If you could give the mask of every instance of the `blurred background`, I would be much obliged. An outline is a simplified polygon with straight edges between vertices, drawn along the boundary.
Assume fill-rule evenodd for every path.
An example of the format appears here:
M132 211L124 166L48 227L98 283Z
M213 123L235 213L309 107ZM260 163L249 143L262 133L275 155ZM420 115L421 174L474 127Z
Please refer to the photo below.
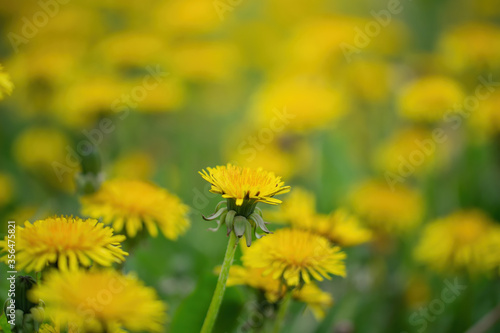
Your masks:
M149 180L179 196L190 208L191 229L175 242L160 236L143 241L125 264L125 270L134 271L169 304L169 332L198 332L218 278L213 269L221 263L227 242L224 232L212 233L200 214L210 214L219 200L196 172L206 167L229 163L272 170L294 189L283 201L301 187L315 198L314 213L326 215L343 208L374 234L369 241L347 248L347 277L321 283L320 287L333 295L334 305L319 319L297 301L287 324L286 332L465 332L489 314L493 322L500 317L499 248L493 240L476 252L474 242L489 234L498 235L500 216L500 10L497 0L358 0L354 1L214 0L160 0L127 1L32 0L4 2L0 9L0 82L11 79L15 89L0 89L0 201L1 230L7 230L6 222L42 219L55 214L81 215L75 176L80 172L78 160L90 146L99 150L106 179L121 178ZM228 287L215 332L245 332L249 317L266 318L250 306L256 297L252 288ZM490 324L487 329L476 328L469 332L500 332L500 325ZM451 222L440 231L428 227L443 220ZM447 257L467 246L472 247L455 260ZM456 297L443 299L443 292L452 288ZM1 294L6 296L6 280L0 280Z

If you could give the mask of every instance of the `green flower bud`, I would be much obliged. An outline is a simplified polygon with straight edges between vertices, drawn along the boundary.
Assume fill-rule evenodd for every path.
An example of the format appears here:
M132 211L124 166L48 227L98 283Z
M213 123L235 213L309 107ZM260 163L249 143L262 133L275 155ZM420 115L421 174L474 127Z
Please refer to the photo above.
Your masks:
M26 313L29 313L31 308L38 305L32 302L28 299L28 292L37 284L35 279L29 275L27 276L17 276L15 284L16 288L15 299L15 303L16 309L19 309Z

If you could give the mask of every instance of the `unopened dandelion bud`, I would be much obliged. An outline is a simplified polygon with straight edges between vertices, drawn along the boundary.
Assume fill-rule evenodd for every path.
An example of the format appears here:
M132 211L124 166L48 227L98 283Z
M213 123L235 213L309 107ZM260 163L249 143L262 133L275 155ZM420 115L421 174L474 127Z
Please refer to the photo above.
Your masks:
M28 299L27 295L30 290L37 284L34 278L30 276L18 276L15 283L16 287L16 292L15 299L16 309L21 310L26 313L29 313L31 308L37 306Z

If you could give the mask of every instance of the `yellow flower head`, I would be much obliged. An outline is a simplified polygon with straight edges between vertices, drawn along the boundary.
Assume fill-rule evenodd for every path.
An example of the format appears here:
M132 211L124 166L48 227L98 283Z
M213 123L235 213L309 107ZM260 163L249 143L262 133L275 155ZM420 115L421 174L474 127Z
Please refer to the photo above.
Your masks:
M326 238L311 233L306 231L295 229L280 229L271 237L266 237L256 242L255 246L247 250L242 259L245 266L252 268L264 268L264 275L269 275L274 279L283 279L287 286L296 286L300 285L304 282L307 284L311 282L311 278L321 281L325 278L330 279L329 274L339 275L345 277L346 274L344 260L346 256L337 246L331 246Z
M442 36L439 42L444 65L459 73L471 70L481 71L485 69L498 69L500 64L500 29L496 25L484 23L474 22L458 26L447 32Z
M46 266L51 264L56 265L62 271L73 271L78 270L80 266L89 267L94 263L103 266L109 266L114 262L120 263L128 253L122 251L120 243L126 238L121 235L113 235L113 230L94 219L83 220L77 217L53 217L36 221L32 224L26 221L23 227L16 227L16 254L17 270L34 271L42 271ZM7 237L4 241L0 241L0 246L4 252L9 252ZM7 255L1 259L7 261Z
M132 331L162 332L166 318L166 305L159 300L154 289L148 287L131 275L125 276L116 271L111 270L97 271L88 271L78 270L73 272L62 272L54 271L47 275L44 283L34 288L29 296L32 301L42 300L45 304L47 313L59 319L63 323L68 323L68 327L77 326L82 332L106 332L117 328L121 328Z
M412 229L421 222L424 212L424 203L421 195L417 192L407 187L399 186L391 188L387 183L372 180L362 184L352 192L350 200L353 211L362 218L374 229L378 231L393 233L402 233Z
M315 78L292 77L286 76L269 83L262 88L255 97L252 113L257 115L259 121L259 125L266 127L276 123L276 119L285 119L279 124L288 130L296 132L305 132L325 127L329 124L337 121L348 111L348 101L342 88L334 87L327 83L327 80L323 80Z
M281 211L276 216L277 221L289 224L294 228L303 229L323 236L338 245L345 247L358 245L366 242L372 239L372 232L361 224L358 218L341 208L328 215L319 214L315 212L316 200L313 194L297 187L281 207Z
M81 199L83 214L96 218L103 218L103 222L107 224L112 223L114 228L119 232L125 227L126 232L129 237L135 237L145 224L150 236L157 237L159 227L165 237L174 240L180 235L186 232L190 224L186 216L189 208L181 202L179 198L165 190L147 182L135 180L123 180L117 179L104 182L98 191Z
M14 87L13 83L11 81L10 77L4 70L2 65L0 65L0 100L4 99L5 95L9 95L11 94Z
M426 264L433 269L440 272L452 272L463 270L473 273L479 273L486 272L500 265L500 226L493 221L481 211L470 210L472 211L460 211L443 218L435 220L426 226L421 239L415 251L415 255L418 260Z
M411 127L397 131L388 141L381 145L376 152L375 163L379 170L383 172L399 173L403 166L406 168L408 164L413 168L416 175L425 174L425 172L441 166L445 163L450 153L449 146L444 142L435 142L432 132L421 127Z
M372 232L364 226L361 223L357 217L349 213L344 209L341 208L335 211L325 219L320 219L316 228L320 234L328 238L334 243L344 247L354 246L368 242L372 239Z
M263 275L265 269L261 268L248 268L241 266L231 266L227 282L227 286L244 285L263 291L267 300L272 303L278 302L286 293L286 287L277 280L273 279L270 275ZM332 296L328 293L324 292L314 284L310 283L300 288L293 289L292 296L295 300L306 303L317 319L324 318L325 310L333 304Z
M290 186L284 186L284 182L281 181L281 177L277 177L274 173L265 171L261 169L257 169L243 168L229 164L226 166L218 166L215 168L207 168L208 172L204 170L199 174L212 185L210 192L222 195L223 198L230 199L234 199L236 206L242 206L245 200L250 201L254 203L261 202L268 204L275 205L280 204L281 200L275 199L274 196L285 193L290 192Z
M403 89L399 99L399 113L405 118L416 121L433 122L443 121L444 116L449 110L453 109L462 104L465 96L463 90L457 82L449 78L440 76L429 76L417 80L411 83Z
M500 132L500 113L498 112L500 105L500 92L496 91L488 99L482 100L478 107L476 111L472 113L469 123L476 133L481 135L481 137L490 137Z

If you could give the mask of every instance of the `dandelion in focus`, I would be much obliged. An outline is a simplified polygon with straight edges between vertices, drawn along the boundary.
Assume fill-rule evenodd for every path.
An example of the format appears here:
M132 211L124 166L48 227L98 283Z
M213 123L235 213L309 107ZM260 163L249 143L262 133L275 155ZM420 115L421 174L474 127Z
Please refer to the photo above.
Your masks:
M28 272L38 272L50 265L56 266L60 271L75 271L82 267L90 267L93 263L103 266L110 266L114 263L121 263L128 254L121 249L120 242L124 241L125 237L121 235L114 235L113 230L94 219L83 220L77 217L52 217L37 221L32 224L27 221L23 227L16 227L16 268ZM6 239L0 242L0 246L4 252L8 252L8 243ZM4 262L8 259L7 255L1 258Z
M202 328L202 333L208 333L212 331L224 293L229 271L233 261L239 238L245 236L247 246L251 247L253 234L258 238L263 237L257 232L257 228L266 233L270 233L263 219L261 210L255 206L260 202L272 205L279 205L282 201L273 197L277 195L289 192L291 186L285 186L283 181L273 173L260 169L243 168L229 164L225 166L218 166L214 168L207 168L208 171L202 170L199 175L211 184L210 192L222 195L226 200L219 203L214 214L203 219L210 221L218 219L218 226L212 231L217 231L222 225L226 225L229 241L216 288Z

